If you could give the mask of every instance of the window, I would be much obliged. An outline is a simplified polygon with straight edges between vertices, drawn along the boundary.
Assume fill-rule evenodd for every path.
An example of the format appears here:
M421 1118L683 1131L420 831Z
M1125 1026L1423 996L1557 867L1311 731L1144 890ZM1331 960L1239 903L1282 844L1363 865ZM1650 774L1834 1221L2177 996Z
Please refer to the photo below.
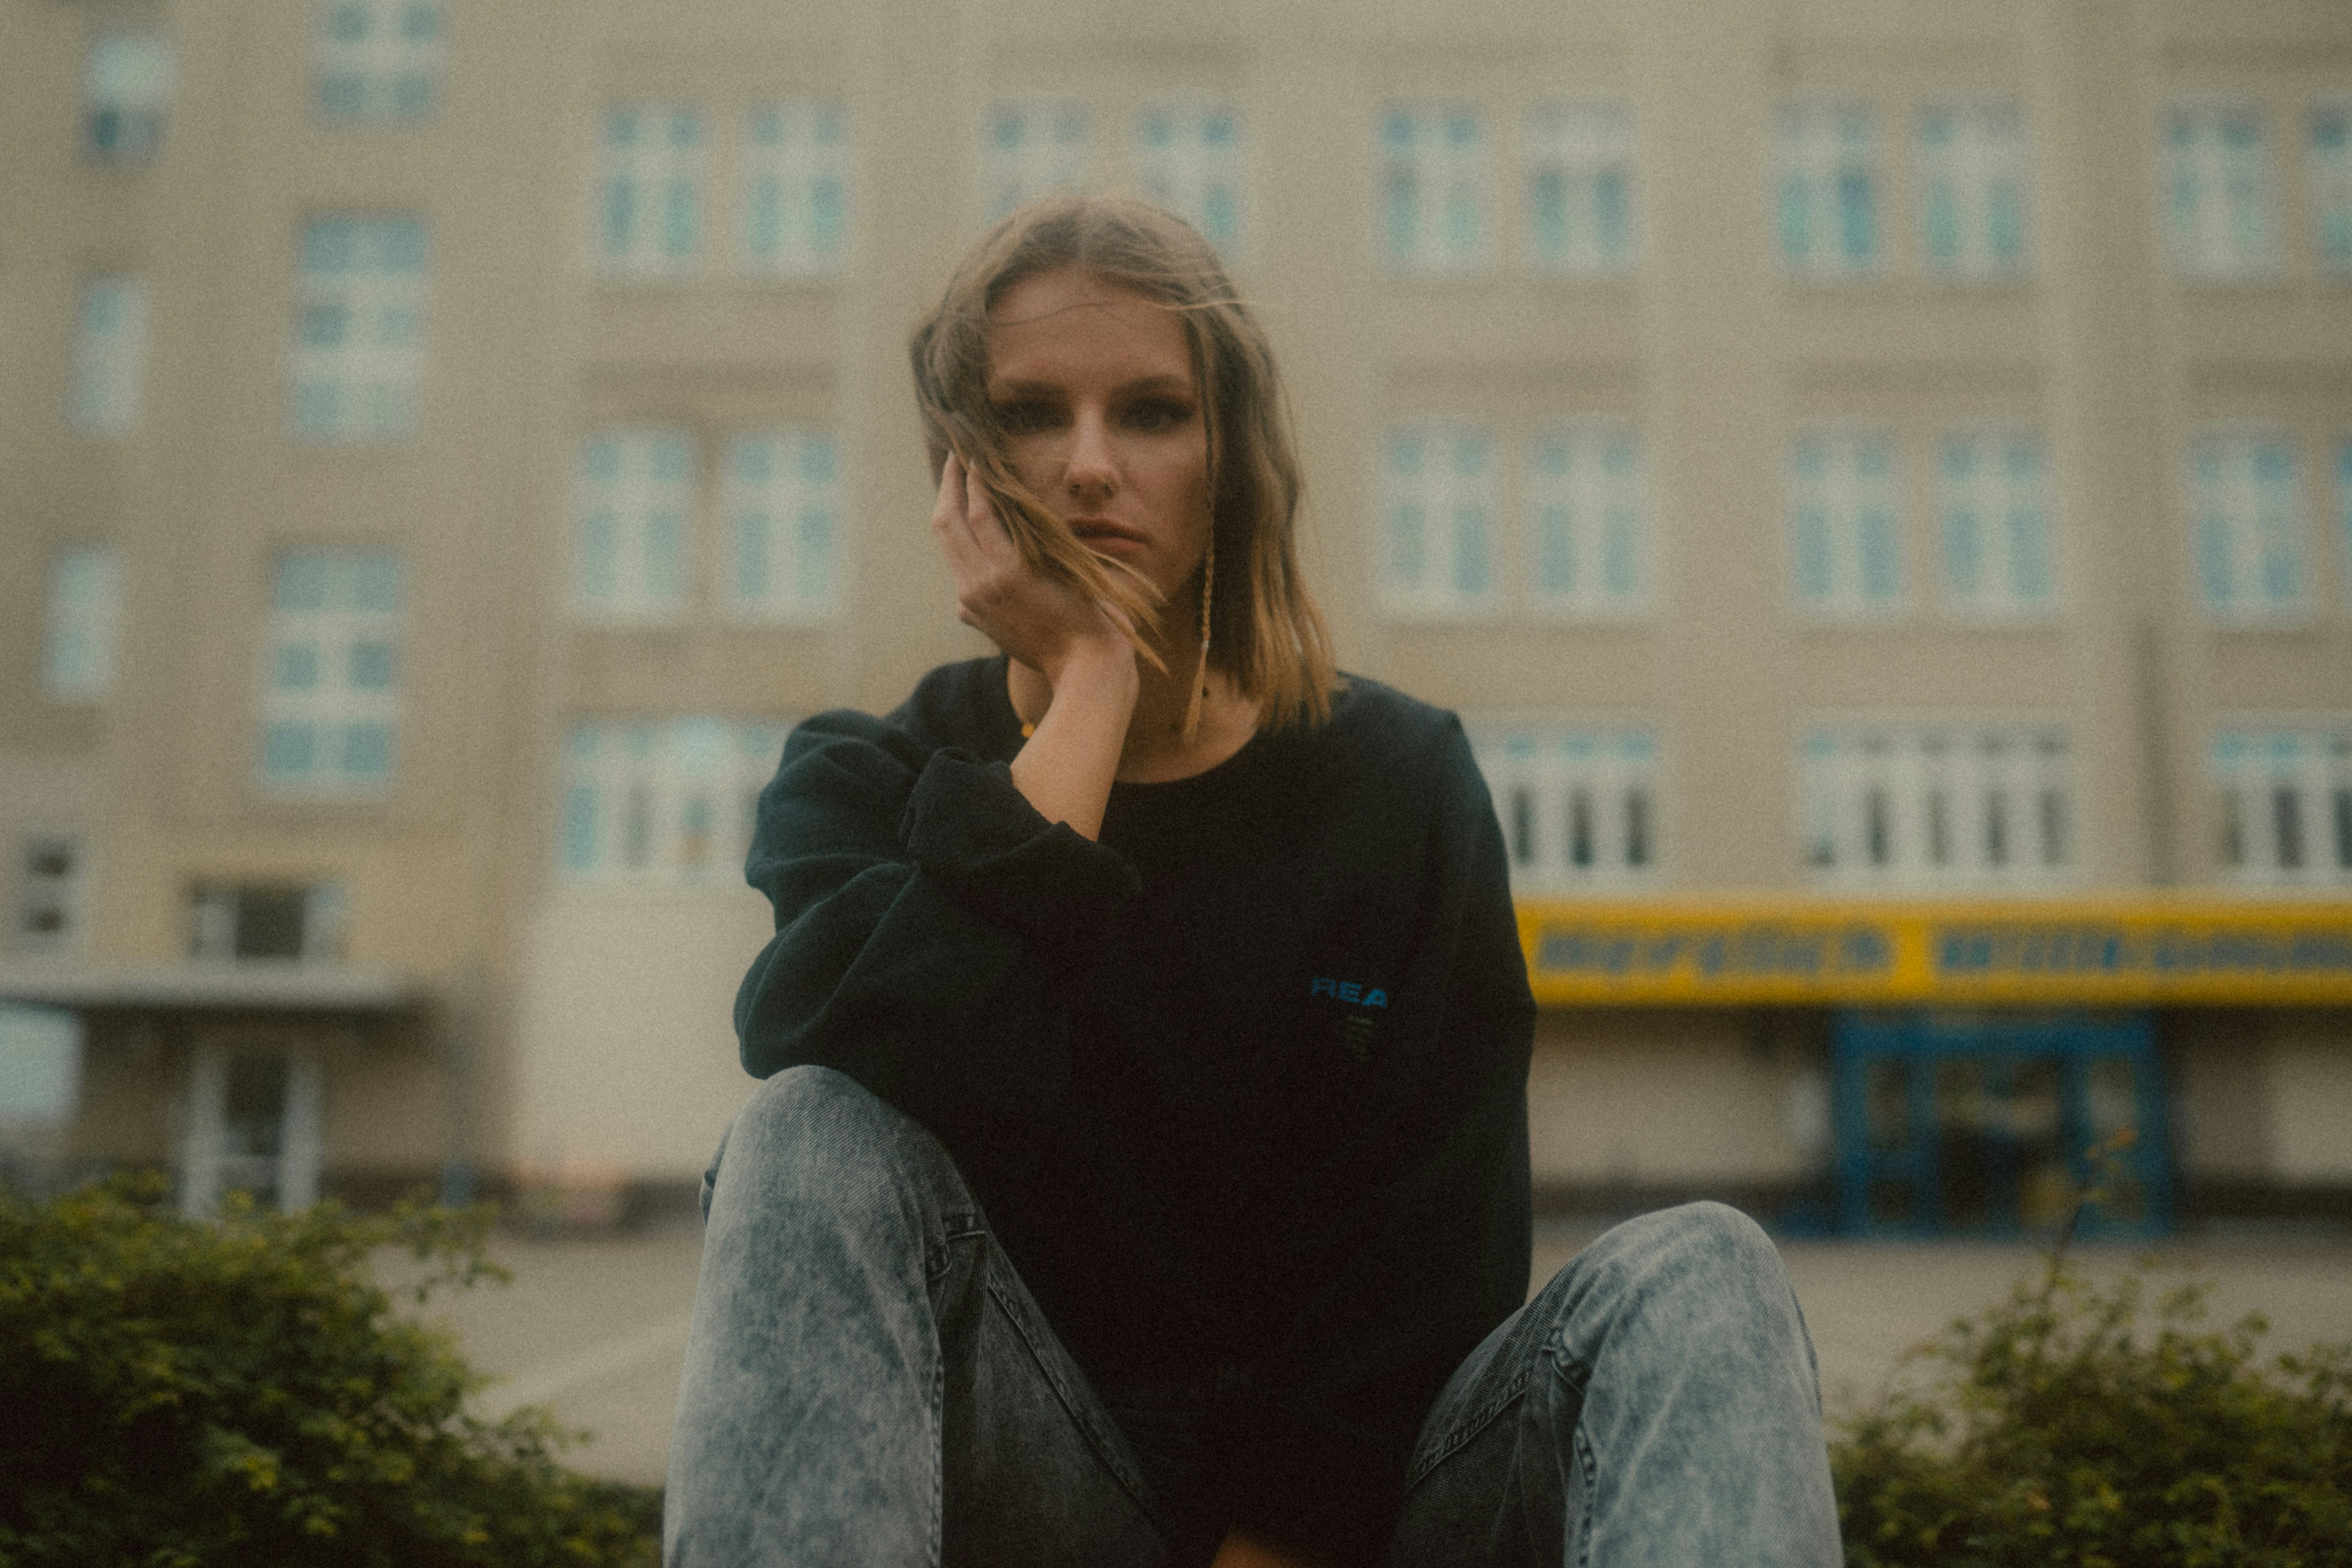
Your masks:
M602 135L599 259L607 276L651 278L676 277L694 270L701 244L705 137L702 115L691 107L664 103L614 106L604 115Z
M2218 797L2219 858L2225 879L2260 885L2352 885L2352 722L2337 728L2287 730L2231 729L2218 734L2212 746L2211 769Z
M110 689L119 617L119 557L111 546L83 544L60 551L52 561L43 673L45 693L54 700L84 702L100 700Z
M69 1011L0 1004L0 1125L16 1132L31 1128L62 1129L73 1121L79 1104L84 1030L79 1016Z
M422 359L427 261L426 226L420 217L338 216L310 220L302 229L299 290L294 342L289 358L291 426L296 437L313 442L363 444L404 440L415 433Z
M89 279L83 286L78 317L68 408L69 424L81 434L100 437L127 435L136 425L145 345L147 295L143 284L130 276L103 276Z
M988 116L984 152L984 176L990 222L1024 204L1079 188L1090 173L1092 132L1090 117L1084 104L1070 100L1039 100L997 103Z
M2175 265L2185 277L2224 279L2265 275L2277 262L2272 192L2261 110L2252 105L2225 103L2176 106L2166 118L2167 222Z
M1528 189L1530 255L1539 268L1564 273L1605 273L1629 270L1633 259L1630 118L1624 107L1612 104L1553 104L1537 108L1529 116Z
M314 57L314 86L317 111L329 120L395 121L428 119L437 108L445 54L445 19L443 0L320 0Z
M266 1036L237 1049L206 1042L191 1051L178 1192L182 1213L191 1217L209 1215L226 1194L242 1191L261 1205L294 1212L316 1203L322 1159L323 1106L321 1066L307 1050L272 1047Z
M2317 254L2322 270L2333 274L2352 273L2352 102L2338 102L2315 108L2310 118L2308 158Z
M1877 191L1879 153L1874 112L1861 105L1816 102L1784 105L1775 116L1774 146L1778 186L1776 221L1783 263L1794 274L1828 277L1857 275L1875 270L1880 260Z
M192 958L208 961L291 960L331 963L342 957L346 905L341 886L331 881L307 884L198 884L191 889L189 902L189 949Z
M1916 131L1921 192L1922 251L1929 270L1956 277L1994 277L2019 273L2026 267L2024 138L2021 113L2013 103L1931 105L1919 115Z
M592 435L583 443L572 577L574 606L604 618L656 618L676 613L683 605L685 533L692 502L696 458L693 440L679 431L647 429L610 431Z
M1603 617L1641 612L1647 601L1646 505L1640 440L1633 432L1605 426L1576 426L1538 432L1530 447L1529 498L1534 524L1534 597L1539 605L1570 617Z
M1242 237L1242 178L1239 121L1234 112L1224 108L1154 106L1139 112L1133 123L1133 154L1139 187L1148 199L1190 221L1229 261L1236 255Z
M1383 451L1380 597L1385 608L1399 618L1444 617L1486 611L1497 602L1493 542L1497 479L1494 439L1488 431L1472 426L1430 425L1402 426L1390 432Z
M2347 598L2352 600L2352 436L2339 440L2336 450L2336 468L2339 564Z
M1948 435L1939 445L1936 470L1937 505L1945 597L1954 610L1989 616L2032 615L2049 611L2054 597L2054 574L2043 448L2037 436L2018 432L1970 432Z
M722 598L733 615L788 623L824 619L835 608L837 538L840 492L835 446L831 437L805 430L739 435L730 445L724 469L723 503L728 548Z
M24 839L20 858L12 945L23 952L65 952L79 944L86 868L82 845L73 835L38 832Z
M1805 738L1800 756L1804 862L1818 879L1836 885L2020 886L2071 880L2076 858L2071 750L2066 734L2057 727L1853 726L1819 729Z
M1654 882L1659 858L1657 746L1646 731L1580 728L1538 721L1475 719L1469 725L1474 751L1501 822L1516 890L1564 889Z
M2309 582L2296 457L2292 438L2277 431L2205 435L2191 441L2189 453L2191 516L2200 592L2208 611L2220 618L2255 620L2297 617L2308 608Z
M660 720L584 721L572 725L567 742L561 820L561 864L565 878L577 883L737 886L756 818L758 794L776 770L787 725L781 722L736 722L703 715Z
M1480 116L1471 108L1390 109L1382 120L1383 254L1391 269L1411 272L1457 272L1477 268L1486 258L1485 217L1486 144Z
M275 558L261 703L260 778L273 792L315 795L378 795L391 787L400 711L399 672L403 570L399 556L391 551L296 550L282 552Z
M755 106L749 113L742 216L744 258L752 271L776 276L819 276L838 270L846 243L846 138L845 111L838 104L802 100L782 100Z
M1803 435L1792 445L1790 463L1791 525L1795 596L1801 608L1831 616L1868 616L1899 607L1903 588L1893 443L1889 437L1873 432L1829 431Z
M173 57L169 40L160 34L116 33L99 36L90 45L85 83L85 148L90 156L102 161L127 163L145 163L154 157L160 147L173 80Z

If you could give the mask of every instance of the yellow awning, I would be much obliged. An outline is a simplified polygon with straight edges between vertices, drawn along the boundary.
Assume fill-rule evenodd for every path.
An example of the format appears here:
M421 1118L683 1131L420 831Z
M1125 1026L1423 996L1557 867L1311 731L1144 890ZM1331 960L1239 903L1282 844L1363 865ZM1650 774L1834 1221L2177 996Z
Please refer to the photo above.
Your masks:
M2352 902L2254 903L2157 898L2042 901L1854 901L1724 895L1652 900L1520 900L1517 911L1535 996L1542 1005L2149 1005L2165 1004L2352 1005Z

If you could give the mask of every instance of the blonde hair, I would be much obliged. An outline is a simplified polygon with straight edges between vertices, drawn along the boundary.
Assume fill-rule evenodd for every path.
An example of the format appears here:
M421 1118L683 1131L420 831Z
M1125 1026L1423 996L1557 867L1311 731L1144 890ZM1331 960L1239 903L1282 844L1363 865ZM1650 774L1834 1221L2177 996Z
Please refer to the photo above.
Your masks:
M1066 521L1016 478L987 395L989 310L1022 280L1073 265L1173 310L1186 331L1206 434L1212 531L1204 574L1215 571L1206 620L1207 662L1259 705L1265 728L1318 723L1328 716L1336 671L1328 628L1300 574L1294 535L1301 485L1283 393L1268 343L1211 246L1185 222L1144 203L1115 197L1064 197L1025 206L1001 221L963 257L936 311L915 331L909 344L917 399L935 480L951 451L987 490L1025 563L1064 578L1141 626L1158 625L1160 596L1131 568L1087 551Z

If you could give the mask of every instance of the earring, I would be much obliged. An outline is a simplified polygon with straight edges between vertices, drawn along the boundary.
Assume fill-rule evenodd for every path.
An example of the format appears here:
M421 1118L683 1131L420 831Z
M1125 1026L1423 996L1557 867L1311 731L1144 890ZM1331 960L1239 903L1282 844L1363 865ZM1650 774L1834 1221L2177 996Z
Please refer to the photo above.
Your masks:
M1214 576L1214 531L1213 523L1202 568L1203 579L1202 594L1200 632L1200 656L1197 679L1188 703L1182 731L1183 740L1189 743L1195 738L1203 702L1208 693L1209 656L1211 647L1213 595Z

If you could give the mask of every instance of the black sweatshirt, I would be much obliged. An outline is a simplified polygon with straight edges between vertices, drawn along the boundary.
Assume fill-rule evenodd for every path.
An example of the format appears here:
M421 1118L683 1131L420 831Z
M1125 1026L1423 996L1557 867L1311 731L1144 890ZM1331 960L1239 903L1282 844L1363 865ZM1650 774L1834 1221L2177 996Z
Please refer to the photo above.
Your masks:
M1180 782L1113 786L1098 843L1042 818L1013 784L1007 764L1023 744L1001 658L940 668L887 720L835 710L799 726L762 796L746 875L775 905L776 934L747 974L735 1006L744 1066L760 1078L800 1063L837 1068L931 1131L955 1158L1004 1247L1069 1350L1120 1413L1123 1390L1193 1390L1181 1443L1121 1416L1190 1533L1231 1528L1356 1561L1391 1529L1419 1422L1452 1368L1524 1298L1530 1261L1525 1082L1533 1016L1496 819L1456 719L1367 679L1344 680L1327 725L1257 735L1224 763Z

